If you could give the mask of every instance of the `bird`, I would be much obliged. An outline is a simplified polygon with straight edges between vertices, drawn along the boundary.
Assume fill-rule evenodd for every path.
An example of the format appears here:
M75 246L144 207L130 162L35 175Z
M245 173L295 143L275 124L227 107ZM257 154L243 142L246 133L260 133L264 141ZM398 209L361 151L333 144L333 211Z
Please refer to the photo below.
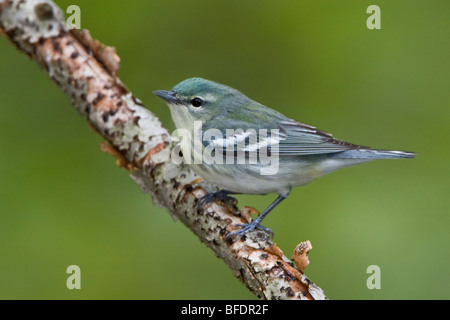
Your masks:
M189 134L189 139L183 138L189 154L183 154L184 161L192 170L205 180L217 186L219 191L209 193L199 200L197 205L219 200L236 200L230 195L243 194L254 194L258 195L277 194L277 198L254 220L245 224L239 224L240 230L229 233L227 237L241 237L256 229L266 231L273 236L273 232L261 224L264 218L278 205L287 198L293 188L305 185L318 178L339 169L379 159L415 158L416 154L412 152L374 149L336 139L330 133L320 130L315 127L292 119L273 109L256 102L237 90L223 84L198 77L186 79L174 86L172 90L157 90L153 93L164 100L169 107L172 119L177 129Z

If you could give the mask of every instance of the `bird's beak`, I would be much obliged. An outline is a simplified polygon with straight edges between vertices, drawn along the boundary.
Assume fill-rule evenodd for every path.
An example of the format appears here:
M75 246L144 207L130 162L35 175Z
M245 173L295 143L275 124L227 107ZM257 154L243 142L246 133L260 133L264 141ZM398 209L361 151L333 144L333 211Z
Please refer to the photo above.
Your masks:
M168 103L171 103L180 104L181 102L176 96L174 92L173 91L157 90L158 91L154 91L153 93L164 100Z

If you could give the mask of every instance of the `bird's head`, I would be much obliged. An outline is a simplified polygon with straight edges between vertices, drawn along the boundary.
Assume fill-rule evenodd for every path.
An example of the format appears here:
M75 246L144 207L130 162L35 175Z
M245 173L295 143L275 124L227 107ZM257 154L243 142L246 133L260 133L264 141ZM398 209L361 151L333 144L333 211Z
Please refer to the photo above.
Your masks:
M200 78L190 78L178 83L171 91L159 90L153 92L167 103L170 108L175 125L179 128L189 128L194 121L208 121L226 114L237 108L249 99L244 95L235 89L212 81Z

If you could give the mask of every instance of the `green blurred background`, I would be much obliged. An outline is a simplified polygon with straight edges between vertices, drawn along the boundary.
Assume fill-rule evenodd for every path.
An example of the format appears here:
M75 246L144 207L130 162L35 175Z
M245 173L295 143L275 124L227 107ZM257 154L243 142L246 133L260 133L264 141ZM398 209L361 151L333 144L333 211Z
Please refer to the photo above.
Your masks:
M310 240L314 248L310 254L311 263L305 273L333 299L449 299L449 195L450 75L449 0L347 1L234 1L108 1L104 0L55 1L63 8L75 3L81 7L81 25L104 43L116 47L121 59L120 78L161 120L170 131L174 129L168 109L151 91L169 88L187 77L200 76L235 87L254 99L300 121L317 126L343 140L379 148L417 151L420 157L413 160L378 161L339 171L293 192L264 223L275 231L275 241L289 257L299 241ZM2 37L0 43L0 299L255 299L223 263L180 222L174 222L166 211L153 205L151 197L142 193L125 171L116 166L114 157L100 151L99 144L102 140L75 111L67 98L39 67ZM366 8L373 3L381 7L381 30L368 30ZM81 267L81 290L68 290L66 268L73 264ZM378 265L381 269L381 290L369 290L366 286L368 265ZM276 196L239 196L240 204L264 209Z

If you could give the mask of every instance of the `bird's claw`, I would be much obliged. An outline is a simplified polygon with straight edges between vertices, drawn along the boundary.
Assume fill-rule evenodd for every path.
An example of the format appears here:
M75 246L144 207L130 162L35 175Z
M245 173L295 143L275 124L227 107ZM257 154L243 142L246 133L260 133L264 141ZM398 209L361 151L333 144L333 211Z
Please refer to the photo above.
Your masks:
M224 190L219 190L219 191L206 194L206 195L199 199L196 205L196 209L208 203L217 201L219 200L228 203L236 204L237 203L237 199L231 196L230 196L228 192Z
M236 226L239 226L243 228L239 230L232 232L227 235L227 239L230 239L234 237L239 238L256 229L269 233L271 238L273 238L274 234L272 230L259 224L254 222L247 224L236 224Z

